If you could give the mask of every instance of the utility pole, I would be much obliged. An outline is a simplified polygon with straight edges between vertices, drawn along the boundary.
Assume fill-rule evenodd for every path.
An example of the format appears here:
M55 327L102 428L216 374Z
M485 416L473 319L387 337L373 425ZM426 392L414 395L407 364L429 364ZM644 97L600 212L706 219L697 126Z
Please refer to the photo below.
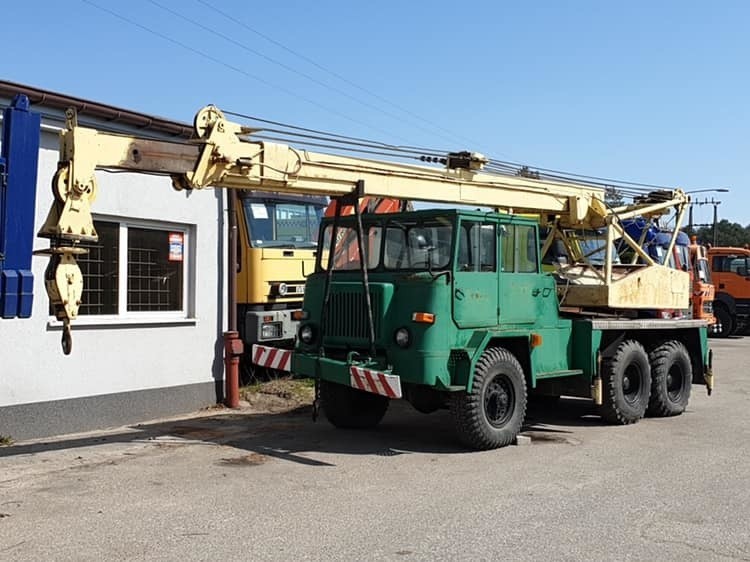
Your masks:
M696 205L700 206L705 205L713 205L712 237L712 245L715 246L718 244L718 207L722 202L712 197L710 199L706 198L702 200L691 201L689 208L689 228L692 233L693 226L693 206Z
M719 205L722 201L714 201L712 197L712 202L714 207L713 214L713 245L714 247L718 245L717 240L718 231L717 233L718 214L717 211Z

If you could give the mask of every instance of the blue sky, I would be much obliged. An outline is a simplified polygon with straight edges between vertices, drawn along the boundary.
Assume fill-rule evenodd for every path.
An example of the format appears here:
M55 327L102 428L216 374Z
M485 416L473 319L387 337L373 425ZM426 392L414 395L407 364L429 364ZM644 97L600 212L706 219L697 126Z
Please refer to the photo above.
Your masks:
M748 158L750 123L750 2L641 1L615 2L598 1L474 2L343 1L133 0L124 3L105 0L35 1L3 5L2 37L6 46L1 75L5 79L189 122L197 109L210 102L229 110L307 127L390 142L447 149L473 149L488 155L561 170L696 189L728 186L732 192L720 194L719 218L750 224L750 208L745 202L750 172L744 165ZM695 222L710 222L711 206L696 207Z

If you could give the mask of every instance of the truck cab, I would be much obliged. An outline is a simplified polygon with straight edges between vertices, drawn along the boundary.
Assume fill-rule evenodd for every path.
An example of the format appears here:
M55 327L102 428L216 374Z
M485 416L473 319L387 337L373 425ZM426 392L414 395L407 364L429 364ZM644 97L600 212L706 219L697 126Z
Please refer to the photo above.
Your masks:
M710 266L711 274L716 290L714 305L714 311L719 321L722 325L722 330L717 335L721 337L726 337L734 333L746 330L750 316L750 250L745 248L731 247L712 247L707 250L707 256Z
M238 325L240 336L246 344L267 343L292 347L299 322L293 318L295 311L301 310L305 284L305 276L314 270L319 225L328 202L327 198L264 192L239 191L238 211L239 247L237 283Z

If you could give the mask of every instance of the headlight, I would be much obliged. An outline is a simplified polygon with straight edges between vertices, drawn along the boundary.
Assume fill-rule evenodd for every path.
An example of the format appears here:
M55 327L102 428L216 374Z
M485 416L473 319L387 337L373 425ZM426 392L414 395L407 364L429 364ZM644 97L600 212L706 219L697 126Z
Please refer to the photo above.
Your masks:
M311 325L308 324L301 327L299 332L299 336L302 342L306 344L312 343L314 339L314 331Z
M277 290L280 297L286 296L288 291L288 287L286 283L280 283Z
M281 338L282 332L282 323L263 323L261 326L261 339L265 340L268 339L276 339Z
M410 333L408 329L403 327L396 330L394 334L394 340L397 345L402 348L407 348L410 344Z

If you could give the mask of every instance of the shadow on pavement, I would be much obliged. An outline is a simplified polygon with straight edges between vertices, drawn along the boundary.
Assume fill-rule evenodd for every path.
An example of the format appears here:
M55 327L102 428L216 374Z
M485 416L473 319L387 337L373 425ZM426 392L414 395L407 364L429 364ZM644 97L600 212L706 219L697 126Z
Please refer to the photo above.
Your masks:
M215 415L205 414L163 422L137 424L119 432L104 432L95 435L63 437L14 445L0 448L0 458L45 452L121 443L145 443L185 445L198 442L227 446L265 456L312 466L333 466L327 462L308 457L306 453L329 453L353 455L390 456L413 453L455 454L468 452L456 440L451 417L446 410L427 415L416 412L407 402L399 401L392 404L382 423L373 430L342 430L333 428L322 415L316 424L312 422L310 405L283 413L256 413L237 411L221 411ZM602 424L591 401L565 398L555 405L529 405L523 433L541 441L566 441L553 434L571 434L576 427Z

